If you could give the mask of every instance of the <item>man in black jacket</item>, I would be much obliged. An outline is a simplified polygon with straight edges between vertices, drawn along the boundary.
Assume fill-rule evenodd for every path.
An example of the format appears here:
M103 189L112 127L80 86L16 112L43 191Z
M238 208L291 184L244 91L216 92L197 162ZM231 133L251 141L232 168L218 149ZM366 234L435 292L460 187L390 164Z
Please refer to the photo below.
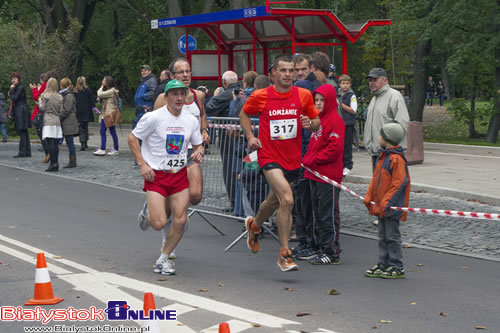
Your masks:
M225 131L227 130L219 130L221 156L223 164L223 177L226 188L227 194L231 203L231 207L224 209L225 212L231 212L234 210L235 202L237 178L237 173L233 169L237 170L234 161L236 161L235 152L234 138ZM238 78L236 73L232 71L225 71L222 76L223 91L220 86L214 93L214 97L206 104L206 114L210 117L228 117L229 115L230 104L233 99L233 91L239 91Z
M155 91L153 98L153 101L156 101L157 97L161 94L164 93L165 86L170 80L170 72L168 69L164 69L160 74L159 78L160 80L160 82L156 88Z

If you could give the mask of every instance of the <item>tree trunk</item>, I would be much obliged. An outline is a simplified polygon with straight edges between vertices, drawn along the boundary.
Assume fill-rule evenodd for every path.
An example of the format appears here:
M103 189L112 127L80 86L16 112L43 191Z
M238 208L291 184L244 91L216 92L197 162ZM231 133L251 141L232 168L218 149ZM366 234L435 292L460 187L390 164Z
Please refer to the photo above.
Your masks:
M431 40L417 42L414 65L414 83L411 90L411 97L409 110L410 121L422 121L426 92L426 83L428 70L428 66L425 62L425 58L429 55L431 48Z
M492 116L491 116L485 141L487 142L496 143L500 129L500 100L499 96L500 78L500 68L499 64L498 59L500 59L500 48L497 43L495 49L496 67L496 83L495 100L494 111ZM493 16L493 23L492 28L494 35L498 35L498 25L496 19L496 9L494 9ZM497 6L500 6L500 0L497 0Z
M476 86L474 83L474 86L471 99L471 106L469 120L469 138L475 138L477 133L475 129L475 108L476 90ZM476 75L473 82L477 82L476 78L478 77Z
M446 68L447 66L448 55L445 53L441 53L440 56L441 77L441 79L445 88L445 95L449 101L450 100L451 100L453 96L452 91L453 90L450 84L450 81L448 72Z

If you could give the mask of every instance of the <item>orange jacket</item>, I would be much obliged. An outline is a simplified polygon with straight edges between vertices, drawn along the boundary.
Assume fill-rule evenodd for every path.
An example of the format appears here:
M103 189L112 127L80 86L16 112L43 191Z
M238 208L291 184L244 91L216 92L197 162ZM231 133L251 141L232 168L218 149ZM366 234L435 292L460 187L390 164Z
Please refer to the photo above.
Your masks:
M381 217L389 217L398 218L402 221L406 221L407 212L404 212L390 209L391 206L402 207L408 207L410 190L410 178L404 153L402 148L399 145L391 149L384 149L378 157L374 173L363 202L369 210L370 215L375 215ZM369 203L374 200L375 206Z

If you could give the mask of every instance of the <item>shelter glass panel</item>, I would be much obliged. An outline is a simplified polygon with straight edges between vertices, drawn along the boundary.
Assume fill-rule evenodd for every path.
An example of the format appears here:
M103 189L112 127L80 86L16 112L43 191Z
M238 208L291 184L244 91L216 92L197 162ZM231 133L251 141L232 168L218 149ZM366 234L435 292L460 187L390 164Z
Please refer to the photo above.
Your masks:
M259 37L260 38L282 36L289 36L289 33L287 31L279 22L275 21L259 21L257 22L256 23L256 30ZM289 20L285 18L284 20L287 25L290 25Z
M192 62L193 76L218 76L218 55L204 54L192 54L191 58ZM228 54L221 54L221 74L228 70Z

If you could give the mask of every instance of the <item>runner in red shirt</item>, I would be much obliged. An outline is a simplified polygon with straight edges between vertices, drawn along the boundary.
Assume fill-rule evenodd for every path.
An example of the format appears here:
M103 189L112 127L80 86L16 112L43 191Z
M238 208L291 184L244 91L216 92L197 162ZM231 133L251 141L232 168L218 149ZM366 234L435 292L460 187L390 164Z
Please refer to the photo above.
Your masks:
M271 189L269 195L261 205L256 216L246 218L245 223L248 233L247 243L250 250L255 253L259 250L259 244L257 236L261 231L261 225L277 210L277 223L281 249L277 264L282 271L289 271L299 269L291 257L291 252L288 247L288 242L292 221L291 211L294 204L293 194L291 184L296 181L301 161L301 138L302 128L316 131L319 127L320 121L318 116L319 112L314 106L314 102L311 94L308 90L292 86L294 71L294 64L292 58L287 55L279 55L274 60L272 70L274 85L268 88L255 91L247 100L240 115L241 126L248 140L249 149L257 150L259 165ZM259 138L253 135L250 116L259 116Z

